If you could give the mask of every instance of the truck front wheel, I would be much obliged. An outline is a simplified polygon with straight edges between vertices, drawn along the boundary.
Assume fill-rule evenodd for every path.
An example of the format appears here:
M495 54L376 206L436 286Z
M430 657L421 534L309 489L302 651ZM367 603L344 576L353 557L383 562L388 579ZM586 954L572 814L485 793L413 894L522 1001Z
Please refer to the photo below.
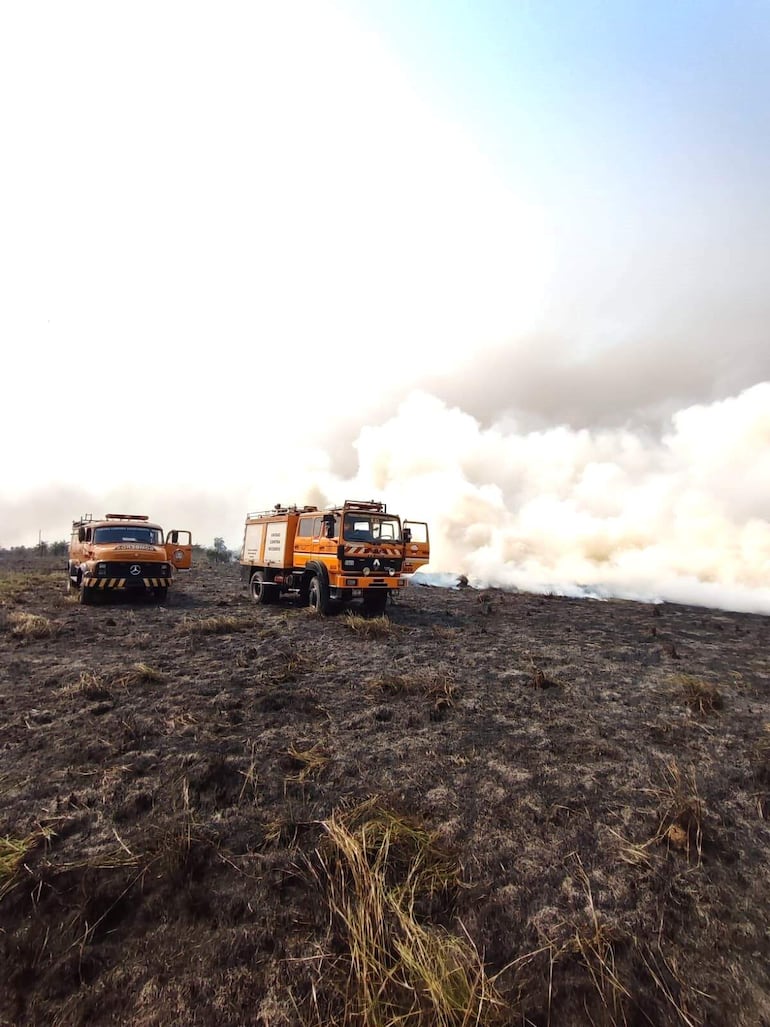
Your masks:
M314 575L310 581L308 592L308 600L310 609L320 614L324 615L328 612L329 606L329 590L328 586L319 575Z

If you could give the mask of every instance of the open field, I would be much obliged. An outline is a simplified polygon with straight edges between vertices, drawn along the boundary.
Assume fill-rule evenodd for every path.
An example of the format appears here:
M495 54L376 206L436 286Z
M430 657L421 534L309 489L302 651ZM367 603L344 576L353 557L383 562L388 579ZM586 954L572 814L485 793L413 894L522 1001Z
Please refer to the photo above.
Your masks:
M235 566L201 566L181 578L166 607L123 599L85 608L65 595L63 569L33 559L0 566L0 1025L354 1025L362 1027L437 1025L770 1025L770 618L692 608L411 586L382 620L338 614L324 619L291 605L257 607L243 593Z

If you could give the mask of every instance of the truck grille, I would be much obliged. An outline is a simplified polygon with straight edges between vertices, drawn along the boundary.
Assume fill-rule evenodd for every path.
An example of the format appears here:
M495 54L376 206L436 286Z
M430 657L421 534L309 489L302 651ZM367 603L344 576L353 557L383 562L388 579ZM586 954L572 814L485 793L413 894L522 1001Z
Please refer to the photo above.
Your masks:
M132 578L151 577L155 577L159 576L164 563L160 562L147 562L134 561L130 562L106 562L107 576ZM134 571L133 568L139 568Z
M403 562L401 558L368 555L364 557L353 557L345 556L341 563L343 574L360 575L367 567L371 576L388 576L390 568L396 573L400 573ZM375 561L378 561L378 566L375 566Z

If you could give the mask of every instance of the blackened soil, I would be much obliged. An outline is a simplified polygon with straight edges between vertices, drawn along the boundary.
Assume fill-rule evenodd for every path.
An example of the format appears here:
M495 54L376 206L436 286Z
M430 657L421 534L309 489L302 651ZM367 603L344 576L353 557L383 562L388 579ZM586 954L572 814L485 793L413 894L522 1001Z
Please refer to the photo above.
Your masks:
M433 829L462 864L464 888L436 915L449 930L473 940L518 1024L770 1025L770 733L770 618L693 608L410 586L387 610L388 632L369 631L343 613L320 619L293 605L257 606L242 592L235 567L198 567L181 580L166 605L121 600L84 608L65 594L62 574L41 563L0 572L0 843L24 850L15 870L6 862L0 878L0 1023L18 1025L314 1024L334 1004L323 969L335 955L324 898L307 868L331 813L372 797Z

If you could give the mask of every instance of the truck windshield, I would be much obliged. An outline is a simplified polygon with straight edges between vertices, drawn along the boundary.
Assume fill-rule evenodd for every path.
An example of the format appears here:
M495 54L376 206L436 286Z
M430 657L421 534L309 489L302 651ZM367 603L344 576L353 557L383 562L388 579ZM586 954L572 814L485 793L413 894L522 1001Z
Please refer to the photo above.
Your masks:
M385 517L376 515L347 513L345 516L343 532L343 538L348 541L361 541L370 542L375 544L401 542L401 531L399 519L395 517Z
M121 526L98 527L94 529L93 538L94 543L136 543L157 545L162 543L162 533L159 529L145 526L119 525Z

